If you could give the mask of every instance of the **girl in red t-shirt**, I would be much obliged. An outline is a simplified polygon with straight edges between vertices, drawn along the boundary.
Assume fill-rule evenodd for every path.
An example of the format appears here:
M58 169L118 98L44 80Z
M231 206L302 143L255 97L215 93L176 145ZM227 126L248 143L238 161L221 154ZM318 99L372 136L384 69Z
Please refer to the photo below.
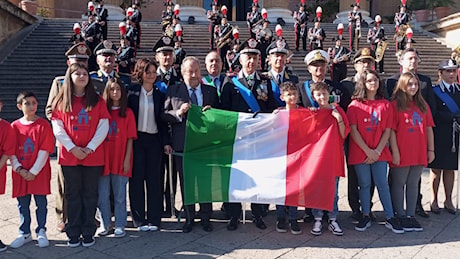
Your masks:
M393 128L390 135L390 143L393 159L392 163L390 163L391 191L393 206L400 220L404 231L423 231L423 229L415 218L415 211L418 194L418 185L423 169L427 164L434 160L434 137L432 128L434 124L430 109L426 102L421 95L420 87L420 83L417 76L409 71L401 75L392 96L392 104L394 113L393 122ZM404 211L404 194L406 194L406 211Z
M355 166L359 185L359 197L361 202L363 217L355 227L356 231L364 231L371 226L369 214L370 212L370 193L371 179L373 180L378 190L379 196L384 209L386 219L385 226L390 229L395 233L404 233L399 221L394 215L387 177L387 171L388 161L392 160L391 154L387 145L391 131L393 114L390 102L384 99L383 92L383 87L380 86L380 78L376 71L364 71L356 83L356 88L352 98L353 100L348 107L347 114L351 128L350 135L349 154L348 163Z
M66 226L66 233L69 238L68 246L75 247L80 246L80 237L83 237L82 245L86 247L94 245L94 236L97 227L94 221L98 199L98 186L99 178L103 171L105 153L103 143L108 133L110 116L104 101L96 92L94 86L90 80L87 68L83 65L76 63L69 66L62 86L52 105L53 110L51 119L54 133L60 144L58 161L62 168L65 181L65 195L67 203L68 222Z
M0 194L4 194L5 192L6 181L7 161L11 155L13 155L15 151L15 139L10 137L14 135L13 129L10 124L6 121L0 118ZM7 250L7 246L3 244L0 239L0 252ZM0 112L1 112L3 104L0 98Z
M103 175L99 180L99 196L98 205L100 217L100 227L97 233L101 236L105 236L111 232L111 222L110 191L112 188L114 199L115 230L114 233L115 237L124 237L126 234L125 230L127 213L126 204L126 187L129 179L132 173L132 160L133 140L137 138L137 130L133 111L127 107L127 95L122 81L118 79L113 78L107 81L103 96L111 115L111 119L109 122L109 131L105 143L105 167Z

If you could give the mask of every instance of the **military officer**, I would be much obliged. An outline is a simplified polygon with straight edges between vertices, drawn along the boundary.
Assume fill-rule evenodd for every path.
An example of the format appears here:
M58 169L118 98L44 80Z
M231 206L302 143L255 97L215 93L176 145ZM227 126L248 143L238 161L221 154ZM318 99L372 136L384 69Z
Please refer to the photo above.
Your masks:
M259 63L260 52L257 48L257 41L251 38L241 44L239 58L242 68L240 72L234 76L227 78L224 83L221 95L221 108L227 110L242 112L253 113L260 112L269 113L278 107L278 105L273 95L271 79L264 75L260 74L256 71ZM231 231L238 229L238 222L242 211L242 207L240 203L229 203L230 212L231 218L229 223L226 228ZM254 222L259 229L267 229L262 216L264 212L263 204L252 203L251 207L254 218Z
M116 67L116 58L118 54L116 46L109 40L106 40L102 42L95 48L94 53L96 55L96 59L99 69L95 71L90 72L90 77L94 80L96 91L100 94L102 94L105 88L107 82L109 78L120 78L119 74L115 71Z

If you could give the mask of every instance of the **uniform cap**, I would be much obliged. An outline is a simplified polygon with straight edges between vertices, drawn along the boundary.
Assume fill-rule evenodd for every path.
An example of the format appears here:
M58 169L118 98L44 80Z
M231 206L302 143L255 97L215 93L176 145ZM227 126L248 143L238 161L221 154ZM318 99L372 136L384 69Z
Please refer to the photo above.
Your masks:
M95 47L94 51L95 55L111 54L116 55L117 55L117 49L115 45L112 42L108 40L104 40L104 41L100 43Z
M306 8L306 5L305 0L301 0L301 4L300 2L299 7L303 7Z
M87 60L91 54L91 50L83 43L78 43L69 48L70 49L66 51L65 55L69 58L82 59Z
M369 48L363 48L359 50L358 50L356 54L354 55L353 59L355 63L363 59L370 59L373 61L375 61L375 52Z
M457 69L459 67L452 61L454 60L448 59L447 60L442 60L439 64L438 66L438 70Z
M375 22L381 22L382 20L381 16L380 15L376 15L375 18Z
M238 51L240 54L253 54L260 55L260 51L257 48L258 43L255 39L251 38L242 43L239 48Z
M328 53L323 50L321 50L317 49L317 50L310 51L305 57L304 61L307 66L310 65L315 62L320 62L329 63L329 59L330 60Z
M257 7L261 7L258 5L258 0L253 0L252 6L255 7L253 6Z
M76 28L80 28L81 29L80 23L76 22L78 23L74 23L73 28L74 31Z
M267 51L268 54L280 53L283 54L288 54L289 51L288 46L285 40L284 39L280 39L276 41L274 41L268 46Z
M157 53L162 52L173 52L174 50L174 40L171 38L167 36L163 36L155 45L153 48L153 51Z

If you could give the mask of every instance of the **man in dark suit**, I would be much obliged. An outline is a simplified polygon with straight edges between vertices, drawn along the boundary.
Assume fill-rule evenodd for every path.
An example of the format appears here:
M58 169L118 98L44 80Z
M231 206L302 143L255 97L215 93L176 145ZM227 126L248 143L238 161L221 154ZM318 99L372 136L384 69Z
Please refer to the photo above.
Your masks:
M271 84L271 80L267 76L257 73L256 70L260 60L260 52L257 48L257 42L251 38L240 45L240 52L239 60L242 66L241 72L231 78L227 77L222 88L221 99L221 105L222 109L239 112L254 113L259 112L266 113L270 113L278 107L277 103L274 97ZM231 218L226 228L231 231L238 229L238 221L242 211L241 203L229 203ZM259 229L267 229L262 217L264 213L263 204L252 203L251 207L254 218L254 222Z
M208 85L212 86L216 88L219 95L219 97L222 90L222 87L225 79L225 75L220 72L222 72L223 62L221 58L217 52L215 51L211 51L206 55L205 60L205 64L208 74L202 77L202 83Z
M401 74L401 73L410 72L414 73L418 77L420 81L420 85L421 93L423 97L428 104L433 115L436 114L436 100L434 94L430 77L417 73L418 64L420 60L419 54L417 50L413 48L408 48L403 50L399 59L400 64L402 69L400 73L395 74L386 80L385 89L384 93L387 98L391 98L392 94ZM420 179L418 188L419 190L419 195L417 201L416 210L416 214L422 217L429 217L429 215L425 212L421 203L422 198L422 194L420 193L421 185L421 181Z
M219 99L215 88L201 83L200 62L195 56L189 56L184 59L181 68L184 81L179 84L170 86L167 91L166 100L164 106L164 112L163 119L171 125L172 129L172 147L175 152L183 152L185 140L185 134L187 113L192 104L200 106L205 110L214 107L219 107ZM210 223L210 219L212 211L212 203L200 203L201 224L204 231L209 232L213 230L212 224ZM183 232L187 233L191 231L194 225L195 205L185 205L186 221L183 227ZM175 162L177 170L179 174L182 196L184 202L184 182L182 156L175 156Z

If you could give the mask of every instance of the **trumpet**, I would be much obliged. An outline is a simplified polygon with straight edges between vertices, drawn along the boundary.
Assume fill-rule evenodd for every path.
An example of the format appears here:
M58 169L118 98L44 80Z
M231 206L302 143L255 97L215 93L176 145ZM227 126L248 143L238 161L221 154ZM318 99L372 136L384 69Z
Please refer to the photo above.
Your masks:
M227 33L218 39L217 44L216 44L218 49L220 49L225 46L225 45L231 41L230 37L232 33L233 29L232 26L228 26L231 28L229 28ZM234 27L237 28L239 27Z

